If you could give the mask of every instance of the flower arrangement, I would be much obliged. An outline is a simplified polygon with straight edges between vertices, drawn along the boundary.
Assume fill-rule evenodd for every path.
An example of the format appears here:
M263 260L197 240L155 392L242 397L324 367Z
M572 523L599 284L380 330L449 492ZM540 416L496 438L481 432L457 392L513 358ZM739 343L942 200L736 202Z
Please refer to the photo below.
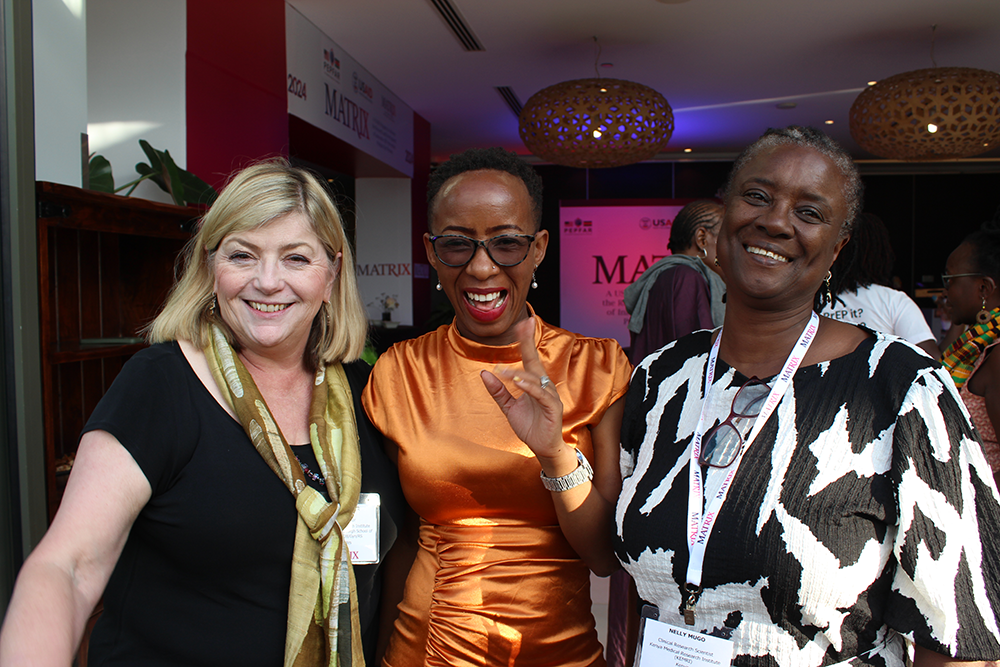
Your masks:
M389 295L382 293L380 297L369 303L367 307L378 306L382 309L382 319L383 323L391 323L392 319L391 312L399 306L398 295ZM390 324L384 324L384 326L390 326Z
M383 312L390 312L399 306L398 298L397 295L387 295L386 293L382 293L380 297L374 301L368 304L369 307L378 304L381 308Z

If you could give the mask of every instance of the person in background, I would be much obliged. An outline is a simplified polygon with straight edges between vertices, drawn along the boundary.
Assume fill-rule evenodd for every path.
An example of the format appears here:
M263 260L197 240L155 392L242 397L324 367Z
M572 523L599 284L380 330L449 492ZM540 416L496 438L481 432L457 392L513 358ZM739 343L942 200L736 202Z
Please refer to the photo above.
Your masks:
M617 341L582 336L545 324L526 302L536 268L544 259L550 236L541 227L541 180L532 168L513 154L498 148L469 150L440 165L431 175L428 191L430 232L423 237L428 259L456 313L453 322L419 338L397 343L379 358L363 396L364 406L397 464L404 493L419 517L418 538L399 543L418 546L384 664L388 667L502 665L511 667L604 665L590 598L590 569L605 576L617 565L611 550L612 508L619 489L618 442L622 403L631 367Z
M668 343L697 330L714 328L723 324L725 284L717 273L716 260L716 245L723 206L715 200L702 199L691 202L683 207L672 223L668 247L672 254L656 262L625 290L624 298L627 311L631 314L629 325L631 343L629 360L637 365L645 357ZM609 667L624 667L632 664L638 629L637 595L634 584L626 571L618 570L611 575L609 589L607 654Z
M907 640L915 642L914 667L999 658L1000 567L995 556L1000 522L1000 495L952 380L939 364L899 339L819 316L826 278L861 208L862 183L849 154L819 130L794 126L769 130L736 159L727 185L717 254L727 287L726 321L720 330L695 332L646 357L635 370L627 397L621 437L623 486L616 511L616 554L635 580L641 600L659 610L653 637L700 636L719 663L751 667L816 667L840 664L904 667Z
M823 308L821 314L832 319L862 325L874 330L895 335L917 346L933 358L939 357L939 349L929 326L920 309L908 295L892 287L892 271L894 256L888 232L880 218L870 213L862 213L853 224L850 241L846 244L831 269L832 276L830 281L832 301Z
M668 343L695 330L712 328L721 325L724 313L723 298L726 286L715 270L715 251L722 206L714 200L697 200L686 205L678 214L672 224L668 247L672 254L657 261L624 291L625 307L631 317L629 322L631 361L637 363L648 354Z
M87 423L59 510L48 532L22 567L0 638L0 665L69 665L92 609L103 594L103 611L90 639L89 661L92 665L345 667L376 659L380 590L379 552L374 540L346 543L344 530L365 504L380 500L382 556L391 547L404 511L395 469L380 448L380 438L360 408L359 396L371 369L358 359L365 345L367 318L354 277L352 254L336 208L322 183L310 173L277 160L254 164L235 175L208 212L185 251L183 273L146 335L152 345L129 359ZM352 565L350 552L373 551L370 565Z
M994 220L983 225L980 229L966 237L948 258L942 278L948 307L953 325L968 325L967 329L942 353L941 361L952 377L980 435L986 457L994 473L996 481L1000 485L1000 449L996 428L1000 423L1000 356L995 352L1000 339L1000 224Z

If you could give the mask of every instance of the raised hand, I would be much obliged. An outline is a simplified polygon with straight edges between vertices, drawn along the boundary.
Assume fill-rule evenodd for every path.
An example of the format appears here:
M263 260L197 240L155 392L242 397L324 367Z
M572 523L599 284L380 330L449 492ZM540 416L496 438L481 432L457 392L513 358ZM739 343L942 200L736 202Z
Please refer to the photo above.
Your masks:
M487 389L507 418L516 435L529 446L540 460L555 459L566 449L562 436L562 422L563 406L555 384L549 381L539 357L534 339L535 318L528 318L515 326L521 352L523 369L505 367L495 369L494 373L482 371L481 376ZM498 376L511 382L524 393L516 400Z

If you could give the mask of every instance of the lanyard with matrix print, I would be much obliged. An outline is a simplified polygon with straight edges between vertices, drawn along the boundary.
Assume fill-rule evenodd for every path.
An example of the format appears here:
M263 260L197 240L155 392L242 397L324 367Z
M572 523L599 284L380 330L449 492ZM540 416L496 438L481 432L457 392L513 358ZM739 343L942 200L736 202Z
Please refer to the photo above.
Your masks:
M714 379L715 367L723 332L721 328L712 347L707 364L705 380L705 396L700 416L693 436L689 469L688 536L689 564L687 569L685 592L680 610L687 625L695 625L695 607L701 592L702 570L707 543L719 513L744 455L782 398L814 338L819 326L819 316L812 311L810 320L789 355L780 373L776 378L765 403L739 453L729 468L718 491L708 502L708 508L704 507L702 470L699 464L704 426Z

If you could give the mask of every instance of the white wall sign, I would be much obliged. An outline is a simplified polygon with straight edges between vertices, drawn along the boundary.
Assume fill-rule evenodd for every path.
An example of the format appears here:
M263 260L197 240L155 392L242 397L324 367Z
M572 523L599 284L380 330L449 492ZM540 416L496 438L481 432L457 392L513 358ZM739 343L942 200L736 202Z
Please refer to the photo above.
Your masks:
M615 338L624 348L629 346L628 317L623 300L624 289L638 278L644 270L669 253L667 246L674 217L688 201L654 200L647 204L619 205L614 202L588 202L584 205L562 205L560 209L560 230L561 328L595 337Z
M414 147L412 110L377 80L327 36L290 5L286 4L286 51L288 112L333 135L411 177L413 173Z
M358 285L367 308L370 320L382 326L413 325L412 292L413 270L412 262L411 181L405 178L360 178L355 180L355 195L357 215L357 247L356 266Z

